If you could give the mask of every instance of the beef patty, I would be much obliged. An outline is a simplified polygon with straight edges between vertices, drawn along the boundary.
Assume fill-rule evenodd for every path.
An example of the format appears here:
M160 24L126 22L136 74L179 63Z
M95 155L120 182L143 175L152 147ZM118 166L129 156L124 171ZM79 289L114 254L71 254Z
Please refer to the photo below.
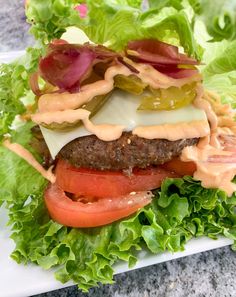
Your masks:
M197 138L189 139L185 139L174 141L170 141L163 139L155 139L151 140L138 137L130 132L124 132L120 138L114 141L110 141L106 142L101 140L94 135L86 136L75 139L62 148L57 157L59 158L67 160L74 166L79 167L92 168L102 170L120 170L131 169L135 167L142 168L152 165L157 165L165 163L175 157L179 156L184 147L197 144L198 140Z

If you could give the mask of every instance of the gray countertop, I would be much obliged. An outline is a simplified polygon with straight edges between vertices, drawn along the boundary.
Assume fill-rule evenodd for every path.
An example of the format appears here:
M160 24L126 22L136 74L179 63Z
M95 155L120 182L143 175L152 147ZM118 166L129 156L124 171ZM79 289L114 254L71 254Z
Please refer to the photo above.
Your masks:
M56 297L91 296L95 297L102 296L112 296L119 297L123 296L136 297L158 296L163 297L223 297L236 296L235 268L236 266L236 254L228 247L223 248L198 254L184 258L125 273L115 276L115 285L108 285L93 289L88 294L84 294L78 291L76 286L48 293L37 295L37 297ZM28 26L25 21L23 6L23 1L17 0L5 1L7 0L0 0L0 51L20 50L33 43L32 37L27 34Z

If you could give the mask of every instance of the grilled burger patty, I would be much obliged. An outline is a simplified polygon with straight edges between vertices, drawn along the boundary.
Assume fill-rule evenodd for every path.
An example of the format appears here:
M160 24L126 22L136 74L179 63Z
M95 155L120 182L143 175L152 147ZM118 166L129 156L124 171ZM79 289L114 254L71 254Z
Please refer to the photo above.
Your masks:
M124 132L120 138L114 141L105 142L99 139L94 135L86 136L75 139L62 148L57 157L59 158L67 160L74 166L79 167L92 168L102 170L120 170L131 169L135 167L142 168L152 165L157 165L165 163L175 157L179 156L184 147L197 144L198 140L197 138L173 141L169 141L164 139L156 139L152 140L141 138L129 132Z

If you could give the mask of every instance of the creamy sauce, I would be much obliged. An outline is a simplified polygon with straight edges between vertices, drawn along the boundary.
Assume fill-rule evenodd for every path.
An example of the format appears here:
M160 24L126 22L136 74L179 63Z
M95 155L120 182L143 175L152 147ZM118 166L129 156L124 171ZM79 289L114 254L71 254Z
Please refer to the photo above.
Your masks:
M210 130L209 125L207 121L193 121L188 123L184 122L176 124L167 124L155 126L142 126L134 128L133 132L132 133L140 137L142 137L148 139L166 139L171 141L175 141L180 139L197 138L203 137L209 134Z
M27 162L41 174L41 175L52 183L55 183L56 178L54 174L52 173L52 169L51 167L48 171L43 168L42 166L34 157L29 151L19 144L15 143L11 143L7 138L3 143L4 146L22 158Z
M144 83L145 83L155 89L161 88L165 89L171 87L179 87L179 88L186 84L188 84L197 81L201 81L202 77L200 73L194 75L190 77L176 79L168 76L160 72L150 65L146 64L138 63L136 63L128 59L126 59L127 62L134 67L140 72L136 74Z
M208 137L209 141L208 143L213 147L219 149L221 149L221 144L219 138L219 136L217 132L213 132L209 138Z
M83 122L86 129L90 132L95 135L100 139L104 141L112 141L120 138L125 128L125 126L119 125L114 125L106 124L94 125L87 117Z
M211 127L212 132L213 131L217 128L218 124L218 121L216 113L214 112L210 103L210 102L204 99L203 100L204 93L203 86L199 84L197 86L197 95L194 101L194 105L200 109L204 110L206 114Z
M234 135L234 134L230 128L226 127L218 127L217 129L220 135Z
M62 124L66 122L69 123L73 123L81 120L88 131L95 135L100 139L104 141L110 141L118 139L122 134L122 133L126 126L118 125L105 124L99 125L94 125L89 119L90 112L84 109L78 109L76 110L70 110L50 112L40 113L35 114L31 116L32 121L38 124L44 124L48 125L53 123Z
M31 117L32 121L38 124L42 124L43 123L47 125L54 123L61 124L66 122L69 123L73 123L78 121L79 120L83 120L89 117L90 113L90 112L84 109L78 109L74 110L68 109L69 110L60 111L48 112L38 113L31 115Z
M38 108L39 112L56 111L60 111L70 109L75 109L80 107L87 103L96 96L100 95L107 94L114 88L114 78L117 74L121 74L127 76L131 75L131 71L123 65L117 65L109 68L107 70L104 77L104 80L100 80L96 82L86 85L82 87L79 93L73 93L75 94L67 93L62 93L46 94L40 97L38 103Z
M228 104L226 104L222 105L220 96L217 94L211 91L207 90L205 90L204 94L204 98L209 102L210 102L217 116L225 115L229 116L232 113L234 113L231 106Z
M213 131L217 128L218 124L218 120L216 115L213 111L211 106L210 103L204 100L199 98L200 99L198 99L194 101L194 105L199 108L204 110L206 114L211 127L211 131L212 129Z
M236 184L231 182L236 174L236 162L228 163L230 162L224 162L224 156L231 158L233 152L223 151L222 149L216 148L211 145L205 145L204 147L198 146L193 146L184 148L181 155L181 160L186 162L189 161L194 161L197 166L197 169L193 176L196 179L201 181L203 187L208 188L219 188L223 190L230 196L236 191ZM219 156L218 158L222 160L222 162L214 161L214 156ZM227 161L227 157L225 160Z
M199 141L198 145L184 148L181 155L181 160L186 162L191 161L195 162L197 169L193 177L196 179L201 181L203 187L208 188L219 188L225 191L230 197L236 190L236 184L232 182L232 180L236 174L236 136L234 128L236 124L233 120L230 113L226 118L228 119L223 127L219 127L218 117L213 109L214 105L207 100L198 96L194 102L195 106L202 108L206 112L211 128L211 133ZM221 115L226 113L227 108L219 102L217 102L217 113ZM220 108L222 105L222 111Z
M82 87L79 93L72 94L67 92L63 93L46 94L41 96L38 102L38 108L39 112L56 111L60 111L68 109L75 109L80 107L87 103L96 96L106 94L113 90L114 86L114 77L119 74L126 76L133 74L126 66L122 65L118 65L114 66L110 66L105 73L104 80L102 80L86 85ZM136 63L132 62L132 65L140 72L134 75L136 75L145 83L155 89L162 88L167 88L173 86L180 87L188 83L201 80L201 75L197 74L187 78L177 79L172 78L161 73L155 69L151 65Z

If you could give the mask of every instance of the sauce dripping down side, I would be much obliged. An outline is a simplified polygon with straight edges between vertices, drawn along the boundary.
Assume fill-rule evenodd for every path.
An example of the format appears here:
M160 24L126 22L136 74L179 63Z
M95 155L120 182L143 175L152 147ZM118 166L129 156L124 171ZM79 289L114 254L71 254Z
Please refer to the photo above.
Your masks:
M196 98L194 104L199 107L205 110L211 127L211 134L201 139L198 145L184 148L181 155L181 160L186 162L190 161L194 161L197 167L197 169L193 177L202 182L202 186L206 188L219 188L225 191L230 197L236 190L236 184L232 182L233 179L236 174L236 138L235 129L236 125L235 121L233 126L218 127L218 118L211 103L203 95ZM225 112L226 107L222 104L222 111L218 110L220 114ZM229 113L228 118L230 119L232 115ZM232 124L232 120L228 122ZM218 104L218 109L220 105Z
M236 191L236 184L233 183L232 180L236 174L236 157L235 153L216 148L210 144L202 146L200 142L197 146L189 147L184 148L181 155L181 160L186 162L189 161L194 161L197 166L197 169L193 176L196 179L201 181L203 187L208 188L219 188L223 190L230 196Z
M22 158L27 162L34 168L46 179L52 183L55 183L56 179L55 175L52 172L52 168L48 169L50 170L45 170L42 166L34 157L29 151L19 144L17 143L11 143L8 138L3 143L3 145L11 151L18 155L18 156Z
M196 138L200 138L205 136L209 134L210 130L208 122L203 120L201 121L183 122L176 124L166 124L155 126L139 126L135 128L132 132L134 134L140 137L147 139L166 139L170 141L174 141L182 139Z

